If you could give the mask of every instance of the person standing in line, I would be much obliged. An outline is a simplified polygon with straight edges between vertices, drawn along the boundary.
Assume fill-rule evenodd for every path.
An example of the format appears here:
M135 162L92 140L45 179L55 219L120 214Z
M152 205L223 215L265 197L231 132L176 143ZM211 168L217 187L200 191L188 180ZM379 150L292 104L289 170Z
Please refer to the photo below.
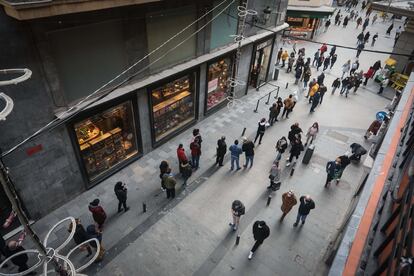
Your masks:
M341 83L340 78L336 78L333 82L332 85L333 89L332 87L332 94L331 92L332 96L335 92L337 88L339 88Z
M23 272L29 269L28 265L27 264L28 260L28 256L26 252L22 254L12 258L11 262L18 267L18 272ZM21 246L18 242L14 241L9 241L4 251L5 251L6 257L8 258L14 255L15 254L26 250L25 248ZM25 275L36 275L36 272L33 271Z
M350 75L353 75L355 72L359 67L359 61L357 60L355 60L352 64L351 66Z
M275 161L275 163L279 164L280 161L283 153L284 153L288 146L288 143L286 137L283 136L277 141L276 146L277 153Z
M181 173L184 180L183 185L184 190L186 188L188 179L191 177L192 173L192 168L188 161L184 161L180 166L181 166Z
M283 221L285 217L290 211L297 203L297 199L293 191L291 190L289 190L289 191L283 194L282 195L282 206L281 204L282 215L280 219L280 221Z
M326 168L327 176L326 182L324 186L326 188L328 188L329 187L332 180L334 179L335 175L336 172L340 165L340 161L338 158L334 161L331 161L327 162Z
M357 46L357 52L356 56L358 59L360 55L365 46L363 42L361 43Z
M126 212L131 208L127 207L126 200L127 202L127 186L126 184L121 182L122 181L118 181L115 185L114 190L114 192L118 200L118 213L119 213L123 210ZM123 205L123 209L122 207Z
M378 38L378 32L373 36L371 46L373 47L374 46L376 41Z
M245 152L245 160L246 158L245 165L242 167L247 168L248 166L250 162L250 169L253 165L254 159L254 148L255 146L253 142L245 137L242 137L243 143L242 147L242 151Z
M273 103L271 107L269 109L269 117L268 121L271 127L272 125L273 127L273 123L274 123L276 118L277 104L275 103Z
M315 140L317 135L319 131L319 126L317 122L314 122L313 124L308 130L306 134L307 139L304 145L305 147L309 144L308 143L310 139L310 144L312 144L314 140Z
M351 60L348 60L347 62L343 64L342 69L342 73L343 71L341 79L343 79L346 74L348 74L349 70L350 72L351 64Z
M161 190L164 191L165 191L165 185L163 180L163 176L167 171L170 167L169 168L169 164L166 160L162 160L164 161L161 161L160 166L159 164L160 174L159 176L161 180Z
M194 139L190 144L191 155L192 159L192 166L196 171L199 167L199 162L201 154L201 145L199 144L197 139Z
M253 234L255 242L255 243L248 256L248 259L251 260L253 256L253 255L258 248L263 242L270 234L270 230L268 226L266 225L265 221L256 221L253 225Z
M304 69L303 78L303 86L304 90L306 88L311 76L311 71L309 67L305 67Z
M343 172L348 165L350 164L350 160L348 156L347 155L344 155L340 156L336 159L339 159L339 166L338 166L335 174L336 184L338 185L342 176Z
M309 215L310 211L311 210L315 208L315 204L314 202L309 195L305 195L307 196L301 196L300 199L300 203L298 211L298 213L296 221L293 226L296 227L297 227L300 220L302 221L302 225L305 224L306 217Z
M291 53L291 54L288 60L288 66L286 72L287 73L291 72L293 65L295 61L295 58L294 53Z
M392 30L394 26L393 22L389 27L386 32L386 35L390 36Z
M229 148L229 150L231 154L231 172L234 168L234 164L236 164L237 168L237 170L240 170L241 168L239 164L239 162L240 154L242 153L242 149L239 145L238 146L239 142L238 140L235 140L233 146L232 144Z
M168 169L164 176L163 176L166 189L167 200L168 199L170 198L173 199L175 198L175 191L176 181L172 173L171 174L171 169Z
M288 168L295 157L295 163L299 156L304 149L303 145L300 139L300 134L297 134L294 141L293 141L290 152L290 156L288 161L286 165Z
M291 109L293 106L293 95L291 94L288 96L289 97L285 99L283 103L284 103L284 108L281 118L286 115L287 120L289 118L288 116L291 111Z
M283 108L283 104L281 96L280 98L279 96L276 102L276 109L275 118L275 122L279 121L278 120L277 118L280 113L281 109Z
M330 56L329 56L325 58L323 65L323 70L321 71L324 71L329 67L331 58Z
M364 136L364 137L366 140L372 135L377 135L378 132L382 124L382 122L376 119L376 120L373 121L367 130Z
M73 238L76 245L79 245L84 242L90 239L90 238L84 227L81 223L80 219L76 217L75 221L76 225L75 232ZM86 257L88 257L92 255L92 249L90 245L88 244L83 244L83 245L79 247L80 251L86 251L88 252ZM69 225L68 232L71 233L72 231L73 225L71 222Z
M100 204L99 205L100 201L98 198L90 202L88 208L91 213L92 213L93 219L97 225L100 231L101 230L102 232L103 226L107 217L106 213L103 208Z
M230 227L232 227L232 230L235 231L238 229L240 222L240 220L241 216L245 214L245 207L243 203L239 200L235 200L232 202L231 211L233 220L234 221L229 223Z
M314 65L317 64L318 61L320 56L320 49L319 49L315 52L314 57L314 58L312 62L312 66L316 66Z
M335 63L337 59L337 54L334 54L331 59L330 64L330 69L332 69L332 68Z
M96 227L96 225L89 225L86 227L86 231L90 239L91 238L96 238L98 241L100 246L97 259L96 258L95 263L101 262L102 261L105 254L105 249L103 246L102 240L103 234L101 230ZM95 241L91 243L91 247L92 246L97 249Z
M187 155L186 156L185 150L183 146L184 145L180 143L177 149L177 155L179 163L179 171L181 174L181 164L184 162L188 162Z
M277 54L276 66L277 65L279 65L283 51L283 50L281 47Z
M323 98L326 92L327 92L327 88L326 86L322 84L321 86L320 84L319 90L320 96L320 100L319 104L322 104Z
M223 166L223 162L224 158L225 155L227 150L227 146L225 140L225 136L222 136L217 142L217 150L216 165Z
M373 77L374 73L374 70L372 66L371 66L368 71L363 74L363 76L365 79L363 83L364 86L366 86L369 79Z
M259 145L261 144L262 140L264 134L266 129L266 125L267 123L265 118L263 118L258 122L258 126L256 136L254 140L254 142L255 144L258 138L259 138Z
M319 103L320 99L320 94L319 90L313 95L312 99L312 103L311 106L310 113L312 113L316 110L315 109Z
M297 85L302 75L302 67L297 67L295 71L295 83L293 83Z
M288 59L289 55L287 51L286 50L282 53L281 57L282 61L282 66L281 66L282 68L285 67L286 60Z
M384 89L388 86L389 82L389 80L390 79L386 78L382 80L380 84L380 88L378 93L376 94L382 94Z

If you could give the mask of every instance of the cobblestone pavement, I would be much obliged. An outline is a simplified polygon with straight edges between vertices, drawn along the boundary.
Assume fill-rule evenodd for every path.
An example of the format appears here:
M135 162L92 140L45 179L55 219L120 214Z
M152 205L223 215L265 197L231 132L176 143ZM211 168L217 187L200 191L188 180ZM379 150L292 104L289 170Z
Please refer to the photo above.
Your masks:
M223 168L214 167L216 140L225 134L228 146L246 129L246 135L252 137L255 133L258 119L268 116L268 106L261 100L258 113L252 112L258 99L273 89L270 85L263 86L259 92L252 89L241 99L241 103L230 109L224 108L200 122L195 127L199 128L203 137L203 152L200 163L202 167L192 175L188 190L182 190L180 183L177 188L177 197L170 202L161 191L158 170L159 162L164 159L169 161L176 174L178 169L176 148L179 143L185 144L187 153L192 131L186 131L171 140L35 223L34 227L43 237L48 229L58 221L70 215L81 218L85 226L93 222L87 208L89 201L99 197L108 215L103 240L107 251L104 261L89 269L88 275L324 275L322 260L327 247L335 235L363 173L362 166L350 165L339 185L327 190L323 189L326 162L345 152L351 142L363 143L368 149L370 144L363 141L363 134L375 116L376 112L383 109L392 97L393 90L386 90L383 96L377 96L378 85L370 81L366 88L360 88L357 94L347 98L326 93L323 104L313 114L309 114L309 106L301 90L293 82L293 75L280 71L279 80L271 83L281 85L280 96L284 98L293 91L299 90L299 101L289 119L283 119L265 132L262 145L256 147L255 164L252 169L230 172L228 158ZM287 133L291 124L298 121L304 131L315 121L319 121L321 131L316 142L316 150L309 165L298 165L293 177L289 177L289 169L283 169L282 188L274 196L270 206L266 208L268 172L275 155L274 148L276 140ZM289 189L294 189L297 195L310 194L315 200L316 206L303 227L293 228L292 224L298 208L294 208L283 223L279 223L281 194ZM317 37L317 41L356 46L356 37L360 30L355 30L355 23L351 22L346 29L332 25L328 31ZM271 235L260 248L252 261L246 259L253 242L251 231L252 223L258 219L266 220L271 230ZM234 247L235 233L229 231L230 203L237 198L244 202L247 209L238 233L241 237L240 245ZM128 201L131 211L117 215L117 201L113 192L115 181L124 181L129 185ZM332 71L327 71L325 81L329 88L335 76L340 76L341 65L348 59L354 59L355 51L337 48L338 60ZM391 52L393 39L385 37L385 24L380 22L367 28L372 34L377 30L381 36L373 49ZM388 56L375 53L362 52L359 60L364 71L378 59L384 60ZM306 47L306 55L312 57L319 44L304 42L298 43L297 48ZM60 229L50 237L57 244L67 233L65 229ZM147 205L147 213L142 212L142 203ZM313 67L311 76L316 78L317 72ZM395 30L401 22L396 22Z

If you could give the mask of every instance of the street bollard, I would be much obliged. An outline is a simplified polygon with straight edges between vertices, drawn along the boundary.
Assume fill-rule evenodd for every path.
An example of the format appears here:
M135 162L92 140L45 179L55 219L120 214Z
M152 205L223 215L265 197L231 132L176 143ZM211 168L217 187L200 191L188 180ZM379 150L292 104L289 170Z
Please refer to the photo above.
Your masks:
M293 176L295 169L293 166L290 173L290 176Z
M242 134L241 135L241 136L245 136L244 135L246 131L246 126L243 130Z
M236 239L236 243L234 244L239 245L240 239L240 235L237 235Z
M147 207L145 203L144 202L142 206L143 208L143 212L144 214L147 210Z
M272 197L270 194L267 199L267 202L266 206L269 206L271 201Z
M287 89L289 84L287 81L285 89Z

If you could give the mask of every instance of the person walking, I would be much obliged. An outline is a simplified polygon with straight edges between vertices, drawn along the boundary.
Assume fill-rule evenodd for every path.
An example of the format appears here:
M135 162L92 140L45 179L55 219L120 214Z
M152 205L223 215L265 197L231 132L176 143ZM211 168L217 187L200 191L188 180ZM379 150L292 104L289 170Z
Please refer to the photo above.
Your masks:
M364 39L363 43L364 42L365 45L369 40L370 36L370 32L369 31L365 34Z
M350 160L348 156L347 155L343 155L341 156L340 156L336 159L339 159L339 166L337 166L337 169L335 175L336 184L338 184L339 183L343 173L346 167L350 164Z
M239 164L239 162L240 154L242 153L242 149L239 145L238 146L239 142L238 140L235 140L233 146L232 144L229 148L229 150L231 154L231 172L234 168L234 164L236 164L237 168L237 170L240 170L241 168Z
M311 69L309 67L305 67L304 69L303 78L303 86L304 90L306 88L311 76Z
M288 66L286 72L287 73L291 72L292 70L293 65L295 61L295 58L294 53L291 53L291 54L288 60Z
M276 102L276 107L275 120L273 121L277 122L278 120L277 118L280 113L280 112L283 107L283 102L281 97L278 97L277 101Z
M178 161L179 165L179 170L181 174L181 164L184 162L188 162L188 159L184 149L183 144L180 143L177 149L177 156L179 163Z
M168 200L170 198L173 199L175 198L175 191L176 181L172 173L171 174L171 169L168 169L164 176L163 176L166 189L166 194Z
M289 55L287 51L286 50L282 53L281 57L282 61L282 66L280 67L285 67L286 60L288 59Z
M284 107L283 112L281 118L286 115L287 120L289 118L288 116L291 111L291 107L292 108L294 103L293 102L293 95L291 94L283 101Z
M319 103L320 99L320 94L319 90L313 95L312 99L312 103L311 106L310 113L312 113L316 110L315 109Z
M336 45L335 45L331 48L329 56L331 57L335 54L336 50Z
M384 89L388 86L389 82L389 80L390 79L386 78L382 80L380 84L380 88L378 93L376 94L382 94Z
M299 139L302 132L303 132L301 128L299 126L299 122L298 124L297 122L292 125L291 124L290 130L288 134L288 139L291 145L292 144L296 141L294 140L299 137ZM290 158L286 159L289 160L289 159Z
M11 262L18 267L18 272L23 272L29 269L29 267L27 264L29 258L28 257L27 253L24 253L19 255L12 258ZM17 242L15 241L9 241L6 246L4 250L5 252L6 258L8 258L18 253L27 250ZM25 274L26 275L36 275L36 272L32 271L32 272Z
M357 60L355 60L352 64L351 66L350 75L353 75L355 72L359 67L359 61Z
M277 142L276 145L276 149L277 153L275 161L275 163L279 164L280 161L283 154L287 148L288 147L288 143L286 137L282 136Z
M322 104L323 98L326 92L327 92L327 88L326 86L322 84L319 88L320 98L319 104Z
M75 221L76 224L75 231L73 238L76 245L79 245L86 241L90 239L90 238L84 227L81 223L81 220L78 218L76 218ZM90 245L88 244L84 244L78 248L81 251L86 251L88 252L86 257L88 257L92 255L92 249ZM71 233L73 229L73 225L74 224L70 223L68 228L68 232Z
M333 54L333 55L330 62L330 68L331 70L333 66L337 60L337 54Z
M277 58L276 63L275 65L279 65L283 51L283 50L284 49L280 48L277 54Z
M312 144L314 140L315 140L317 135L319 131L319 126L317 122L314 122L313 124L308 130L306 134L307 139L304 145L305 148L308 144L308 143L310 139L310 144Z
M357 45L358 45L363 42L364 38L364 34L362 31L357 37Z
M336 89L340 87L341 83L340 78L337 78L333 81L332 86L332 92L331 94L333 95L335 93Z
M325 58L323 65L324 65L323 67L323 71L324 71L328 68L330 64L331 56L329 56Z
M315 100L313 100L315 95L319 90L319 85L320 84L316 83L312 86L310 93L309 94L309 103L313 102Z
M372 66L368 69L368 71L363 74L363 76L365 79L363 83L364 86L366 86L369 79L373 77L374 73L374 70Z
M390 36L392 30L394 26L393 22L388 28L386 32L386 35Z
M371 135L377 135L378 132L382 124L382 122L376 119L376 120L373 121L367 130L364 136L364 137L367 141Z
M270 170L269 178L270 182L269 186L266 188L276 192L280 187L281 184L280 179L281 171L279 167L279 162L275 161L274 161Z
M295 71L295 83L293 83L297 85L302 75L302 67L297 67Z
M346 74L348 74L349 70L350 72L351 64L351 60L348 60L347 62L343 64L342 69L342 75L341 79L343 79Z
M369 24L369 18L367 17L364 22L362 28L363 31L365 31L365 30Z
M325 23L325 28L324 32L326 33L331 23L330 19L328 19Z
M161 182L161 190L164 191L165 191L165 187L163 179L163 176L167 171L170 167L169 168L169 163L165 160L161 161L161 162L159 166L160 172L159 178L160 176Z
M317 78L317 82L319 86L323 85L325 77L325 74L322 72Z
M91 213L92 213L93 219L97 225L100 231L101 230L102 230L107 217L106 213L103 208L99 203L100 203L100 200L97 198L90 202L88 208Z
M282 206L281 204L282 215L280 219L280 221L283 221L285 217L297 203L297 199L293 191L294 190L289 190L289 191L282 194Z
M322 66L324 61L324 57L323 54L321 54L317 62L317 72L321 66Z
M297 159L298 159L300 154L304 149L303 145L300 139L300 135L297 134L292 144L290 152L290 156L288 161L286 164L286 168L287 166L288 168L295 157L295 163Z
M339 20L340 16L340 9L337 14L335 16L334 24L337 25L338 25Z
M263 136L266 130L266 125L267 123L265 118L263 118L258 122L258 126L256 136L254 140L254 142L255 144L258 138L259 138L259 145L261 144Z
M362 69L360 72L355 74L354 77L354 93L355 95L360 86L362 82L362 78L363 72Z
M225 138L227 137L223 136L217 141L217 149L216 154L217 152L216 160L216 164L220 166L223 166L223 162L224 158L225 155L227 150L227 146L225 140Z
M374 76L378 70L382 68L381 65L381 61L379 60L377 60L372 67L374 71L374 75L373 73Z
M320 49L319 49L315 52L314 57L314 58L312 62L312 66L316 66L314 65L317 64L318 61L320 56Z
M115 184L114 191L114 192L118 200L118 213L119 213L124 210L126 212L130 209L127 205L126 203L127 199L127 185L124 183L120 181L119 181ZM123 209L122 207L123 205Z
M348 16L345 16L343 23L343 28L346 28L349 20Z
M243 136L242 141L243 139L242 150L245 154L245 159L246 159L245 163L243 167L246 168L247 168L250 162L250 169L253 165L254 157L254 148L255 146L253 142L245 137L244 138Z
M350 81L350 77L347 77L343 79L342 82L341 90L340 91L340 95L341 95L345 92L346 92L348 84Z
M315 204L311 197L308 195L304 196L301 196L299 202L300 200L300 204L299 207L296 222L292 225L295 227L297 227L300 220L302 221L302 225L305 224L305 221L311 210L315 208Z
M355 83L355 79L352 75L349 79L349 81L347 85L345 93L345 96L346 98L352 88L354 87Z
M326 43L323 43L323 44L320 49L320 55L324 55L325 51L326 53L328 49Z
M374 24L378 18L378 16L376 13L373 17L372 22L371 24L374 25Z
M357 46L357 52L356 57L359 58L360 54L364 48L365 46L363 42L361 43Z
M253 225L253 235L255 242L255 243L250 252L247 259L251 260L253 256L253 255L258 248L263 242L270 234L270 230L268 226L266 225L265 221L256 221Z
M371 46L373 47L374 46L376 41L378 38L378 32L372 37L372 41Z
M314 78L313 77L312 81L309 82L308 89L309 87L307 95L306 94L305 98L311 97L310 96L312 90L312 88L316 83L317 85L317 80ZM309 100L309 104L311 101L312 100Z
M340 165L340 161L338 158L334 161L331 161L327 162L326 168L327 176L326 182L324 186L326 188L328 188L329 187L332 180L334 179L336 171L339 167Z
M358 29L359 25L363 24L362 23L362 17L359 17L356 22L356 29Z
M235 200L232 202L231 211L233 221L229 223L229 224L233 231L235 231L238 229L240 222L240 220L241 216L245 214L245 207L243 203L239 200Z

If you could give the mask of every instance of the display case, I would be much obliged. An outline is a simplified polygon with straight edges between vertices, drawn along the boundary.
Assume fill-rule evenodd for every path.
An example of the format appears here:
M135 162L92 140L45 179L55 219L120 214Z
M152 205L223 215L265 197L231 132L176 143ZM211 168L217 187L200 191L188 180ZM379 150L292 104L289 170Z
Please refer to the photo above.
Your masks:
M74 128L76 135L76 139L79 146L80 156L86 171L89 180L92 181L116 165L138 154L138 151L134 118L134 114L131 100L123 103L106 110L75 124Z
M155 89L150 90L153 119L153 130L156 143L161 140L179 128L185 125L195 119L193 74L190 74L175 80Z
M208 81L207 85L206 108L206 112L226 101L228 93L229 85L228 81L231 76L232 72L232 60L230 57L226 57L219 60L209 65L208 68L207 77Z

